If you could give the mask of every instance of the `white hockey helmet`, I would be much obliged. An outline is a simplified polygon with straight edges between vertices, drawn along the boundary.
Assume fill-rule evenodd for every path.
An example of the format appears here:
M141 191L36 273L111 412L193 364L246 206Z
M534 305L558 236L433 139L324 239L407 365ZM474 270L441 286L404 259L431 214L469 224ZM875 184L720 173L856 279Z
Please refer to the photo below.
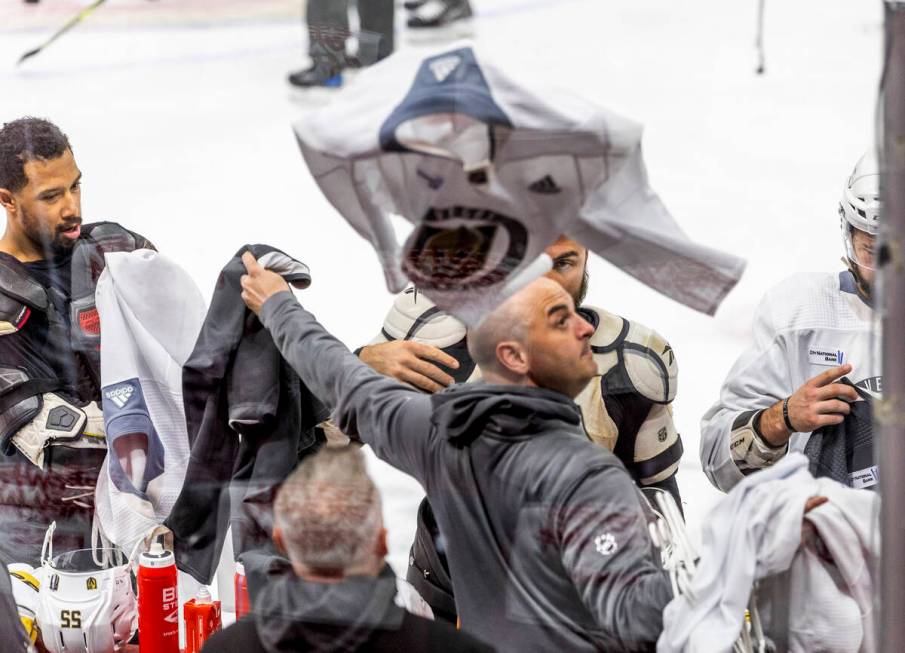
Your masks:
M875 266L873 258L859 255L852 243L852 230L856 229L875 237L878 233L881 213L880 180L879 166L874 152L871 148L860 158L846 184L839 207L840 223L847 256L850 261L871 269Z
M130 566L124 555L118 550L81 549L53 556L51 541L55 523L48 529L42 553L42 580L40 588L37 620L45 648L51 653L110 653L124 649L136 630L137 620L136 600L132 586Z

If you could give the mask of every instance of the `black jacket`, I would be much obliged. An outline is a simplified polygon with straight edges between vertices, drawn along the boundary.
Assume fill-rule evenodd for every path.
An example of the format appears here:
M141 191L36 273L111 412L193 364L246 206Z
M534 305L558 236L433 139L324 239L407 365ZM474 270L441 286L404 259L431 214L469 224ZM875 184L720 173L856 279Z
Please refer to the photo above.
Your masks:
M266 245L252 245L241 248L220 273L208 313L191 356L183 367L183 397L191 452L183 489L165 523L173 532L177 566L201 582L209 585L216 569L228 525L232 524L235 555L269 542L272 528L271 508L276 487L294 469L300 457L318 447L314 427L328 415L302 384L297 374L283 361L270 336L241 300L240 278L246 272L240 256L250 250L263 265L283 275L287 281L305 287L311 282L307 267L281 251Z
M279 293L264 304L260 315L281 351L315 393L334 408L334 420L343 432L368 442L379 457L416 478L426 490L441 531L449 538L448 558L463 630L508 651L652 651L662 628L662 611L673 594L649 535L647 515L636 487L620 461L612 453L584 438L577 406L568 398L550 390L479 383L454 386L430 397L369 369L328 333L287 293Z
M296 577L287 563L282 565L272 565L267 571L266 582L252 595L253 613L211 637L204 646L202 653L279 653L292 651L326 653L365 651L376 653L438 653L491 652L492 648L442 622L435 622L408 613L395 604L396 581L388 566L379 577L356 576L334 584L308 582ZM253 581L249 575L249 589Z
M78 408L100 399L100 331L94 296L97 281L105 266L104 253L155 247L146 239L112 222L83 224L81 236L66 256L39 264L48 269L39 275L36 264L24 264L8 254L0 253L0 555L10 561L38 564L44 534L51 521L57 520L56 546L62 550L88 547L93 509L62 498L85 492L70 487L93 488L105 455L104 449L75 449L62 446L48 447L42 471L20 454L11 441L15 434L39 415L43 406L43 394L53 392Z

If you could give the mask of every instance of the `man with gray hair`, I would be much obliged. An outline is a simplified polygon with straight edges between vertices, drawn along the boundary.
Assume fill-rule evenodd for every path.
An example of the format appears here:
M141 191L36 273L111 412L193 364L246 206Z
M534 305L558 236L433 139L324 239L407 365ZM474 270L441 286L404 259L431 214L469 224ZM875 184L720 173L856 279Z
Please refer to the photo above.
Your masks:
M653 651L662 626L662 609L672 598L672 589L649 537L647 516L640 496L624 466L611 452L590 442L582 432L580 412L573 400L598 371L589 342L594 329L576 312L572 297L557 282L540 278L506 301L473 331L468 344L471 357L481 365L485 382L457 385L429 396L371 370L330 334L297 302L284 281L247 256L243 258L249 274L242 278L243 298L270 331L280 351L314 394L334 408L333 420L342 431L371 445L378 456L417 479L424 487L441 531L449 541L448 558L462 629L506 651Z
M406 599L397 593L397 579L385 561L387 545L378 490L367 473L364 457L358 448L326 449L303 460L278 491L274 506L274 541L289 559L270 558L265 566L247 564L252 601L252 614L207 640L204 653L300 651L366 651L383 652L408 651L471 652L482 653L494 650L447 624L417 616L402 609Z
M303 462L281 487L275 502L274 539L278 547L287 553L298 575L306 577L340 578L347 575L377 575L384 568L383 555L386 549L386 532L382 524L381 501L376 487L366 472L363 456L360 451L324 449L315 460Z

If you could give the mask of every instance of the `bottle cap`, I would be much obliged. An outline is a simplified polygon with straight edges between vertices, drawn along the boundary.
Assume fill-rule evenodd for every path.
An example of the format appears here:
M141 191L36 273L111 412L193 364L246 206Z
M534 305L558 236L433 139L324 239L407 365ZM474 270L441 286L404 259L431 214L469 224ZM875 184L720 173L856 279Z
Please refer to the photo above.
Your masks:
M204 604L208 604L212 603L212 599L208 586L202 585L199 589L196 596L196 604L202 603Z
M240 562L236 562L235 569L235 573L242 576L245 576L245 571L244 564Z
M175 565L175 559L173 553L164 549L160 541L155 539L148 551L141 554L139 560L140 566L154 568L161 568Z

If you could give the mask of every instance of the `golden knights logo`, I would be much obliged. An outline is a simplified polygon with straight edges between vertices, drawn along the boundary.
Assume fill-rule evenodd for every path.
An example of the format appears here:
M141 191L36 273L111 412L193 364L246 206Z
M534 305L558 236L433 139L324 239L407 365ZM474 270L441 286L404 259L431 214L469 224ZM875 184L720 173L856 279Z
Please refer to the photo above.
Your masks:
M523 262L527 247L527 232L522 224L511 218L487 209L456 206L443 209L430 208L422 223L410 239L411 245L405 255L402 264L403 271L420 289L463 290L492 286L502 281Z
M97 590L97 580L93 577L89 577L86 581L86 589L89 590Z

